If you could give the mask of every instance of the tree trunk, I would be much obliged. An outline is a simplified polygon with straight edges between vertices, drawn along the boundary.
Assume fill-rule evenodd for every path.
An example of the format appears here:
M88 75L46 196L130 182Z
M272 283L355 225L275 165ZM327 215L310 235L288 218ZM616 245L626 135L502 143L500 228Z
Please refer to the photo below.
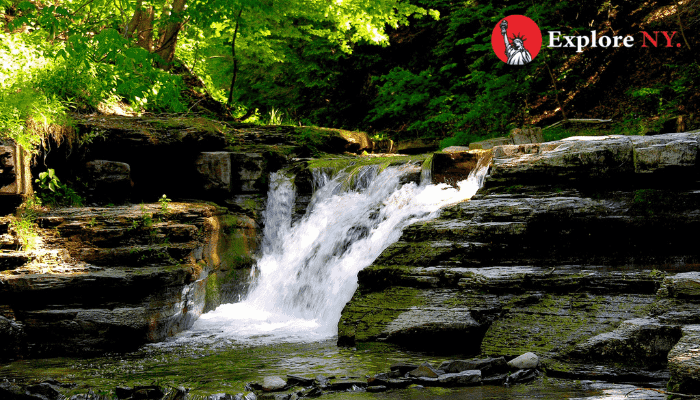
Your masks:
M124 33L126 38L130 39L135 35L137 35L137 45L151 52L153 51L153 32L154 10L152 6L146 8L142 8L142 3L140 0L128 26L128 30Z
M137 29L138 29L138 40L137 42L139 46L151 52L153 49L153 33L154 9L151 5L142 12Z
M173 0L170 17L174 20L162 27L159 32L158 48L154 51L162 58L159 63L159 67L165 70L169 70L174 57L175 50L177 42L177 37L183 24L182 15L186 4L186 0Z

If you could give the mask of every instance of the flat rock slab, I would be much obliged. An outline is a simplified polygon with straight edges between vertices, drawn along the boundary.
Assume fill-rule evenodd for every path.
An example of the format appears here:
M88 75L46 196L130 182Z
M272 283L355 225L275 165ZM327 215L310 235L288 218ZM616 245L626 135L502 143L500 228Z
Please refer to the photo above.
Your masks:
M440 384L446 386L467 386L479 384L481 382L482 372L479 370L468 370L457 373L449 373L441 375L437 378Z
M588 136L572 137L554 142L498 146L494 148L494 162L491 173L491 181L534 180L585 179L637 174L672 172L682 169L694 169L697 162L699 133L672 133L650 137L638 136Z

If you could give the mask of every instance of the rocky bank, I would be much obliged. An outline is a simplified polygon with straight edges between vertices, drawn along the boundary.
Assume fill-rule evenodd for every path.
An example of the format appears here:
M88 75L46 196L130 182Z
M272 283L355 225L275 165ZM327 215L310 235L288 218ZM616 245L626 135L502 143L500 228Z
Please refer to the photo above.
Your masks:
M645 137L577 137L555 142L481 146L481 150L451 149L435 154L422 170L436 181L454 185L480 163L492 162L483 189L470 201L446 208L436 220L407 227L401 238L359 275L359 288L345 308L339 324L338 344L362 349L399 347L468 358L510 360L529 351L541 356L540 368L550 376L663 383L675 391L700 393L699 341L700 249L694 234L700 226L699 133L679 133ZM303 214L313 189L312 169L336 169L359 161L342 153L393 150L393 144L374 142L362 135L284 127L244 127L195 118L126 118L92 116L79 120L80 139L42 154L44 164L31 172L54 167L64 180L83 183L87 207L53 208L34 217L40 238L33 249L21 249L9 216L0 220L0 339L4 344L0 358L96 353L132 349L145 343L159 341L190 327L200 314L225 302L236 302L247 290L260 241L269 173L282 169L296 175L296 218ZM11 148L3 162L5 200L30 195L22 154ZM387 161L367 158L362 163L388 164L421 161L426 157L393 157ZM334 159L315 160L311 156L321 151L335 153ZM421 172L417 169L409 179L419 181Z
M62 182L69 182L84 195L85 207L43 208L21 218L32 226L33 235L23 234L17 226L18 218L9 214L0 220L0 360L27 357L88 354L132 350L145 343L161 341L190 327L201 314L223 303L237 302L246 292L253 273L252 267L260 244L269 173L296 166L298 173L298 209L301 214L312 190L305 157L317 152L335 153L348 159L348 154L392 147L391 141L372 141L366 134L317 128L271 127L222 123L199 117L176 116L131 118L112 116L76 116L77 134L57 140L51 139L34 159L9 141L1 143L0 208L9 213L25 198L32 195L32 184L40 172L53 168Z
M446 208L438 219L406 228L400 240L385 250L375 263L359 273L359 288L345 308L339 324L338 344L366 348L399 346L414 350L485 357L513 357L529 351L542 356L544 368L550 376L665 383L670 377L669 389L698 393L697 339L700 248L695 234L700 226L700 190L698 162L698 133L681 133L644 137L575 137L556 142L497 146L492 149L493 162L484 187L472 200Z

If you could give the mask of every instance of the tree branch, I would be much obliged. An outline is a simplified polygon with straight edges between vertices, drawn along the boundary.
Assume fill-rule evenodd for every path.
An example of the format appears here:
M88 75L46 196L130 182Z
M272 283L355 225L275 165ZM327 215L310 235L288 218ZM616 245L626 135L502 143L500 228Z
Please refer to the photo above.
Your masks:
M228 99L227 103L227 107L230 108L233 102L233 95L236 82L237 78L238 68L238 62L235 50L236 40L238 32L241 15L242 15L243 7L241 7L236 18L235 26L233 35L231 48L232 52L234 66L233 71L233 75Z

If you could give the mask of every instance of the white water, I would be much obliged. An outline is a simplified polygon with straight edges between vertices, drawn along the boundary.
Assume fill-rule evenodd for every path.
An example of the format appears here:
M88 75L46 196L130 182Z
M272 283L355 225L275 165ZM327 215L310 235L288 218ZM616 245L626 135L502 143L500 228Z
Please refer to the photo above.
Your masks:
M312 341L330 338L336 334L341 311L356 289L358 272L372 263L384 249L399 239L403 228L413 223L435 218L441 208L471 198L482 185L488 166L480 166L456 189L444 184L439 185L411 183L400 185L399 181L406 167L391 167L378 174L370 167L356 178L355 190L342 192L343 181L348 175L340 174L332 180L322 174L313 177L318 188L304 217L292 226L291 221L294 193L292 182L280 174L272 174L265 219L265 225L262 255L258 262L256 283L244 301L220 306L215 310L201 316L188 335L215 337L254 343L267 343L281 341Z

